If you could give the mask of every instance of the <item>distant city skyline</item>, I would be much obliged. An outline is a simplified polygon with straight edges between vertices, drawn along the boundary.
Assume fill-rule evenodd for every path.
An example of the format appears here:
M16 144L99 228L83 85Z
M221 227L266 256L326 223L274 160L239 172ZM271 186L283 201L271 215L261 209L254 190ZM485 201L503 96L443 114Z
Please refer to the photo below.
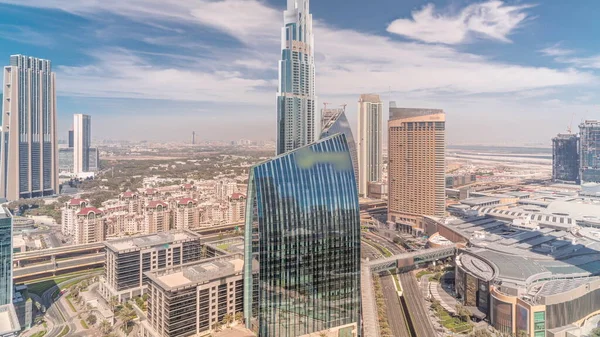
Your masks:
M333 0L310 4L314 16L317 108L323 102L352 103L358 94L368 92L381 93L386 111L389 99L398 100L402 105L445 109L448 117L448 143L470 143L551 144L552 136L567 129L572 112L576 114L574 123L597 118L600 101L595 89L598 83L598 48L593 44L596 21L593 14L600 4L593 2L579 8L560 2L524 2L516 4L499 1L456 2L437 0L429 2L381 0L375 8L367 8L360 2ZM194 129L198 139L241 138L264 140L275 138L276 129L273 91L277 88L277 64L280 52L283 0L212 1L204 0L168 4L158 0L110 0L106 3L72 2L33 0L0 0L0 59L22 52L53 60L58 79L58 134L67 132L71 114L80 112L94 115L97 138L168 141L181 140ZM355 132L357 107L349 104L346 114ZM71 36L73 31L80 31L86 39ZM55 25L44 17L53 17L62 22ZM481 123L494 126L493 130L482 130ZM235 20L214 19L235 14ZM344 11L336 10L343 3ZM175 113L182 118L171 119ZM540 127L527 128L534 123Z

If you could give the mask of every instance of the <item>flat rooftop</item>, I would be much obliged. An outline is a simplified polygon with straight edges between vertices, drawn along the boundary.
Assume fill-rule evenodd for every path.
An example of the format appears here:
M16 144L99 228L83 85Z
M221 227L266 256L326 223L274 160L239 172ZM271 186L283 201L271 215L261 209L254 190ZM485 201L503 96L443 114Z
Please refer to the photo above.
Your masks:
M178 288L194 286L222 278L231 276L242 273L244 265L243 255L237 254L233 254L204 260L180 266L168 268L146 273L147 276L155 283L166 290L170 290Z
M155 246L181 242L184 241L197 240L201 239L199 235L189 231L175 230L174 231L137 236L126 238L112 240L105 242L106 247L114 251L120 252L121 251L138 250Z
M9 304L0 306L0 336L5 336L3 335L19 332L21 329L15 310L12 304Z
M0 219L9 218L13 217L12 216L8 209L2 206L0 206Z

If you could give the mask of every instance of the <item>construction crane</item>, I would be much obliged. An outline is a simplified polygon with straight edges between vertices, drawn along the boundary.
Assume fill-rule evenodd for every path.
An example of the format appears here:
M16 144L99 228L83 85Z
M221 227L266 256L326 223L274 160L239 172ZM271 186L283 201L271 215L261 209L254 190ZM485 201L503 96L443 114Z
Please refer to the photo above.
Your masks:
M571 134L572 134L572 127L573 119L575 115L575 113L572 113L572 115L570 123L567 129L568 133Z

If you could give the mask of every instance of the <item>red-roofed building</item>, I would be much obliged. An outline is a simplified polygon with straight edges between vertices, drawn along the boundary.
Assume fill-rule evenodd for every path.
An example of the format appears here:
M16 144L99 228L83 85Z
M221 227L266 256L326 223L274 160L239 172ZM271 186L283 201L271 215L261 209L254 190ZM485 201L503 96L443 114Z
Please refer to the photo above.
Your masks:
M176 206L173 213L173 224L176 229L187 229L197 227L200 223L200 210L196 201L190 198L184 198L177 201Z
M229 197L228 210L228 217L227 222L231 223L240 222L245 219L246 201L246 195L239 193L234 193Z
M89 205L89 201L82 199L72 199L65 203L61 210L61 230L62 234L66 236L70 236L74 235L75 228L76 224L76 216L79 211Z
M89 204L89 201L88 201L84 199L79 199L75 198L73 199L72 199L67 203L71 206L82 206L80 205L85 204L84 207Z
M144 194L147 196L153 196L157 194L159 192L155 189L151 188L144 190Z
M143 228L145 233L148 234L163 232L168 231L170 228L169 219L170 221L170 211L167 203L160 201L151 201L146 205L146 210L144 216L144 221Z
M230 199L237 200L241 200L241 199L245 200L246 198L246 196L244 194L240 193L233 193L230 197Z
M104 241L106 237L106 226L102 211L94 207L83 207L77 214L76 224L73 237L74 239L74 244L86 244L100 242Z

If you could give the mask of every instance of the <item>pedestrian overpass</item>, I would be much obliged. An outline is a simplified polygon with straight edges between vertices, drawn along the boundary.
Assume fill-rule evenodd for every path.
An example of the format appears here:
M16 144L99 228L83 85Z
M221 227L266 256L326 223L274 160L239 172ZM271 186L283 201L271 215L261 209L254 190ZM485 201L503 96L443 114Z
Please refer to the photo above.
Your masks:
M376 273L388 270L394 270L398 269L402 270L411 269L418 265L443 260L452 257L456 254L456 247L452 245L447 247L433 248L399 254L388 257L370 261L367 264L372 272Z

